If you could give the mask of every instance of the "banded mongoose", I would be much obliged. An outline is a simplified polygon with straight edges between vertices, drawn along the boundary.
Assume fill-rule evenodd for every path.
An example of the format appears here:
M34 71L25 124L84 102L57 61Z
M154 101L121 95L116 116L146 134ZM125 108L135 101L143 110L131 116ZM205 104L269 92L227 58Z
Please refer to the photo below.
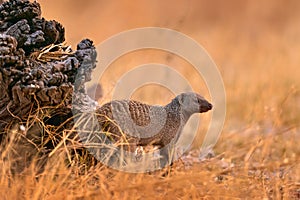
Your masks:
M96 111L99 123L103 130L112 134L112 138L116 139L117 138L125 135L129 144L135 147L138 146L157 145L161 148L169 144L173 140L175 143L178 139L184 126L193 113L201 113L206 112L212 109L212 104L210 103L197 93L187 92L188 93L183 93L177 96L168 104L164 106L156 105L149 105L133 100L115 100L105 104Z

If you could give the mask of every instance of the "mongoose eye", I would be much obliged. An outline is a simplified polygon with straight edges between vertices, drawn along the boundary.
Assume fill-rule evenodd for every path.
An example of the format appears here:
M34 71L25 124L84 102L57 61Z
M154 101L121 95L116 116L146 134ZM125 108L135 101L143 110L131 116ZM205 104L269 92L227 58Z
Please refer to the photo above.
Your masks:
M199 98L198 100L197 98L197 102L200 104L201 103Z

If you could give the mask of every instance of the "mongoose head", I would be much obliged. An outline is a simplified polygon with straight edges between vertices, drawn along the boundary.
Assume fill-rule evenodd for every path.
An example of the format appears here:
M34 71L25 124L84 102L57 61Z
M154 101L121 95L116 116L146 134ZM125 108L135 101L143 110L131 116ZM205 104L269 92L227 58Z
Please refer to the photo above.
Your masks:
M182 110L186 114L192 115L194 113L201 113L206 112L212 109L212 104L210 103L200 95L196 93L190 92L186 92L188 93L183 93L177 96L176 98L181 106Z

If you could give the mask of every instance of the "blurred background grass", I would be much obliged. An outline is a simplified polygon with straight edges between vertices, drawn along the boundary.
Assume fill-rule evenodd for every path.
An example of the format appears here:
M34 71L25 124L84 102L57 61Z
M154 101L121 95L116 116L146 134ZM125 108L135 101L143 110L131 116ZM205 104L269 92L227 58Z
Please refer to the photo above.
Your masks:
M268 0L264 1L252 0L230 0L226 1L216 0L167 0L163 1L127 0L114 1L94 0L83 1L59 0L39 0L42 6L43 16L48 19L55 19L63 24L66 29L67 42L74 47L82 38L90 38L97 44L115 34L129 29L148 26L155 26L175 29L193 38L206 49L218 66L223 78L227 95L227 117L221 137L214 150L220 157L190 166L175 165L170 176L163 179L159 174L126 174L103 168L93 168L83 177L63 167L49 167L48 174L43 174L39 180L25 175L8 182L2 178L0 182L3 190L9 191L9 195L17 197L21 193L28 199L80 198L95 199L101 197L105 199L111 198L118 199L150 199L154 196L158 198L181 199L203 198L210 199L221 197L225 199L239 198L292 199L300 199L300 149L298 143L300 136L299 128L300 116L300 71L299 67L300 59L300 0ZM146 50L134 52L120 58L114 63L101 81L104 88L104 95L108 95L120 75L133 67L144 63L155 62L167 64L177 69L192 82L197 91L207 96L208 92L200 77L195 76L188 63L173 55L171 61L167 52ZM172 93L164 94L165 90L156 86L147 86L137 91L134 98L152 103L166 103L172 97ZM202 139L201 134L197 139L195 146L200 146ZM15 185L15 189L9 189L11 184Z
M205 0L174 1L168 0L162 2L157 0L151 1L140 0L136 1L126 0L109 2L96 0L82 1L76 1L66 0L62 1L54 0L50 1L42 0L40 2L43 8L43 13L46 18L59 20L65 27L67 42L74 46L83 38L91 38L97 44L111 36L125 30L141 27L154 26L169 28L177 30L193 38L206 49L218 66L223 77L227 94L227 120L226 125L237 128L240 122L244 125L258 123L268 126L296 123L299 119L300 104L299 99L299 64L300 58L297 53L300 49L300 16L299 12L300 2L296 0L282 1L243 1L233 0L227 1L215 0L211 1ZM193 72L191 67L177 56L173 56L171 60L166 59L169 53L146 50L134 52L122 57L113 64L102 82L104 89L104 94L109 94L113 85L124 72L140 64L151 62L163 63L178 69L183 74L187 76L198 92L207 95L205 86ZM154 99L161 99L166 103L169 99L165 95ZM146 101L153 101L152 94ZM151 93L148 87L147 94Z

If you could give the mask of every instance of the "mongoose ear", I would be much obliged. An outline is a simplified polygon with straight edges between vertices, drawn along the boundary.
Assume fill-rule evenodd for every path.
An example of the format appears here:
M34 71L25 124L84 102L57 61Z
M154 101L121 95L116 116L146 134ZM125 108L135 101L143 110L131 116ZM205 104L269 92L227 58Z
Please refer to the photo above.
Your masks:
M181 106L183 103L183 99L182 95L178 95L176 98L178 101Z

